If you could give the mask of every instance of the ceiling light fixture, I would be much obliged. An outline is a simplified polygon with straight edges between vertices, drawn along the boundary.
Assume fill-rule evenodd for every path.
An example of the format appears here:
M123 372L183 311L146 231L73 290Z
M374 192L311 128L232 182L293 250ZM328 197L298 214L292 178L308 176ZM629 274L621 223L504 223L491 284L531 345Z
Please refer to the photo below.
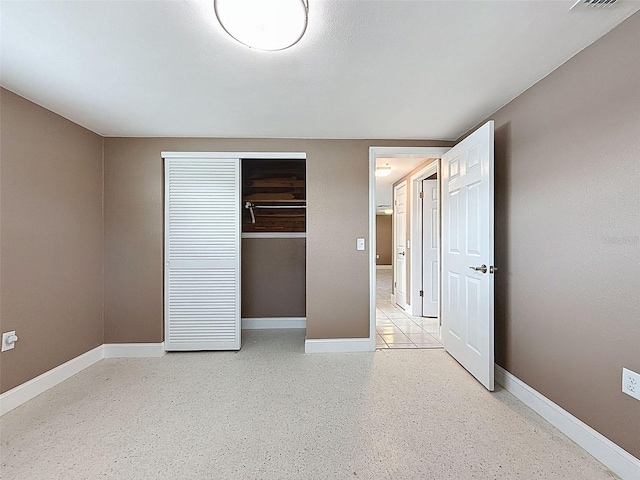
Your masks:
M239 42L251 48L268 51L274 51L286 49L297 43L305 33L308 21L308 0L214 0L214 6L216 17L225 31L233 38Z
M391 167L387 164L388 165L376 167L375 176L380 177L384 177L388 176L391 172Z
M393 209L385 209L383 212L388 215L394 214L393 213Z

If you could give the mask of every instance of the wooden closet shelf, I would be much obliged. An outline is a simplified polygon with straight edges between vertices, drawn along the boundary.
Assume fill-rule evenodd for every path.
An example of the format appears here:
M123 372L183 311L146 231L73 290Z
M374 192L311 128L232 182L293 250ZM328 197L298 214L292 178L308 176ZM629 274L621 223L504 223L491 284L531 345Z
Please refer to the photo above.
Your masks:
M245 188L286 188L301 187L305 187L305 181L303 180L282 178L267 178L263 179L250 180L245 182Z

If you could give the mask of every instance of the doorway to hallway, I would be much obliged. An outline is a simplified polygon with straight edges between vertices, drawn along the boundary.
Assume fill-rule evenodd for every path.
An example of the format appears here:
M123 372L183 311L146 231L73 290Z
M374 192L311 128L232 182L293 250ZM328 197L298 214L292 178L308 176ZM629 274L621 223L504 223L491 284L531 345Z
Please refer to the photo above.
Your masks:
M376 267L376 349L390 349L443 348L439 338L439 318L433 318L414 316L400 308L391 300L392 270L384 266Z

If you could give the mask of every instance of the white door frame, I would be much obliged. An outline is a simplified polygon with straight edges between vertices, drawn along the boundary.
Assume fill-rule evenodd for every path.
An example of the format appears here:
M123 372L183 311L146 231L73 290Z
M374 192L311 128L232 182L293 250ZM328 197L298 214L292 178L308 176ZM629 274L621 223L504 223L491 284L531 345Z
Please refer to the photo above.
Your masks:
M451 148L449 147L369 147L369 278L370 300L370 317L369 350L374 352L376 348L376 259L376 224L375 171L377 158L439 158ZM412 299L412 291L408 292ZM415 207L412 205L412 212Z
M420 200L420 190L419 186L421 181L436 173L438 180L438 193L440 190L440 159L436 158L428 165L410 177L411 191L411 205L410 236L412 248L411 257L411 286L410 299L411 297L410 313L415 316L422 316L422 310L421 302L412 301L419 298L423 280L422 275L422 263L423 259L422 242L421 234L423 217L422 212L422 203ZM438 274L438 283L441 277Z

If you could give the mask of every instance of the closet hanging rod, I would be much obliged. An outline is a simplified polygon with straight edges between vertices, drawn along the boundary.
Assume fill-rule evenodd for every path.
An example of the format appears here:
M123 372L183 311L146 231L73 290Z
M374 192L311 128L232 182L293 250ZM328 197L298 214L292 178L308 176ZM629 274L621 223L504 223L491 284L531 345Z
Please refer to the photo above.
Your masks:
M254 209L306 209L306 205L273 205L275 206L256 205L254 203L247 201L245 204L245 208L249 210L251 217L251 223L254 224L256 223L256 217L255 219Z
M245 209L306 209L306 205L275 205L271 206L261 205L256 205L250 202L245 202Z

